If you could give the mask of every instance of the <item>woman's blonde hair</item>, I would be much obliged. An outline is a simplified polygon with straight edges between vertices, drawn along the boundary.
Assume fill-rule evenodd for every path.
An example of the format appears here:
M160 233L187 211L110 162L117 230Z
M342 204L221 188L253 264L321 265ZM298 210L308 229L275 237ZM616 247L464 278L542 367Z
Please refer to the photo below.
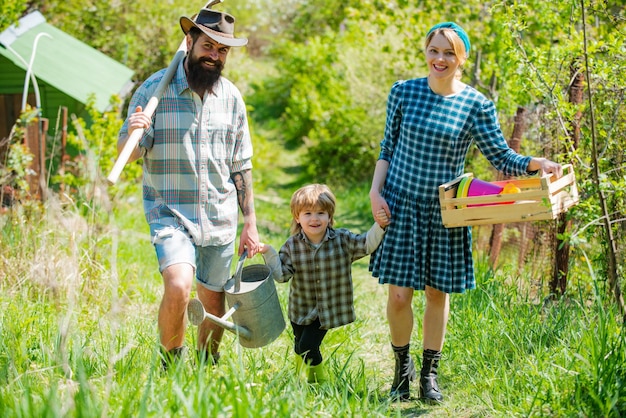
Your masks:
M334 215L336 204L336 198L329 188L323 184L312 184L300 188L293 193L290 204L291 214L292 212L291 234L295 234L301 232L302 228L296 219L303 210L320 209L329 213L329 226L333 227L334 221Z
M463 65L468 58L468 56L465 45L463 41L460 37L453 29L449 28L438 28L429 33L426 38L424 48L427 49L431 42L434 37L438 34L442 34L448 41L452 47L456 56L461 60ZM460 78L462 71L462 64L457 71L457 78Z

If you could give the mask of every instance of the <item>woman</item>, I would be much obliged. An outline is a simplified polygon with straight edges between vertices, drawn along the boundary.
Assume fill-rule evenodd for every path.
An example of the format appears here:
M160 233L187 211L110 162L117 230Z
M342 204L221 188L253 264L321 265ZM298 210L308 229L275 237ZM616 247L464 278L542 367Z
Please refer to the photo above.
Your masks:
M409 352L413 322L412 299L415 290L424 290L426 301L423 324L423 361L420 376L420 399L430 402L440 402L444 400L437 382L437 372L449 314L449 293L460 293L475 287L471 245L471 231L469 227L445 229L442 223L438 198L438 186L463 174L467 150L473 141L493 166L507 175L518 176L539 171L562 175L561 165L550 160L519 155L509 148L500 129L494 104L483 95L460 80L461 68L468 58L470 42L466 32L454 22L436 24L428 33L425 42L425 54L429 72L427 77L395 82L388 97L385 132L370 191L371 206L374 216L382 208L391 221L382 244L371 257L370 269L381 284L388 284L387 315L395 361L395 372L390 395L397 400L409 400L409 383L417 377L415 367Z

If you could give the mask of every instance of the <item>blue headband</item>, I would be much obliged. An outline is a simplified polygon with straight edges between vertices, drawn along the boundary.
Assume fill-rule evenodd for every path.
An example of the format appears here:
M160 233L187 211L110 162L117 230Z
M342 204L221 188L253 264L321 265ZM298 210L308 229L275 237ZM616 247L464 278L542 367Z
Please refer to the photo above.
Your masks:
M437 24L431 28L427 34L427 37L434 31L438 29L442 29L446 28L454 30L459 37L462 41L465 47L466 53L469 54L471 46L468 35L460 26L453 22L443 22L438 24Z

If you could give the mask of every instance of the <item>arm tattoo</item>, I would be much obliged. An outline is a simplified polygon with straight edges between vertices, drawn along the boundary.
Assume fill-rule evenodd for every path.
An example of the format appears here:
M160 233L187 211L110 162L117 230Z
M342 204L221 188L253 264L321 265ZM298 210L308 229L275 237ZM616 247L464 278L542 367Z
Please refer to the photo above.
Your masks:
M254 209L252 187L252 174L250 169L249 169L238 172L232 173L231 178L237 190L237 200L243 215L245 216L254 213Z

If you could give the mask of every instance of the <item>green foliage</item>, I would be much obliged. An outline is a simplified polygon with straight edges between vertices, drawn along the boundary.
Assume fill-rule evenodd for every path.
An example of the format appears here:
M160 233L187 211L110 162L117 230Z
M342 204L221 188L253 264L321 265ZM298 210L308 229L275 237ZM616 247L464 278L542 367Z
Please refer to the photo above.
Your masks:
M29 184L26 178L29 175L34 175L33 171L29 167L33 160L33 156L26 145L18 143L14 143L9 147L7 166L1 168L0 173L3 184L14 185L18 190L29 191Z
M512 283L516 279L508 270L499 271L492 275L482 268L483 264L479 261L477 271L478 289L465 295L451 298L450 336L445 343L459 348L451 355L461 363L459 372L470 377L473 394L485 400L484 407L498 417L506 411L507 416L578 416L583 410L585 416L617 417L623 415L626 392L622 384L624 377L624 347L626 335L616 313L603 307L604 299L601 292L580 293L576 296L551 302L546 298L543 303L532 303L533 297L531 292ZM596 305L590 311L585 305Z
M186 343L192 351L183 363L169 373L160 372L156 322L161 283L154 254L139 207L131 198L119 201L108 222L87 220L72 205L61 209L53 206L25 217L19 208L0 216L0 394L3 417L50 416L231 416L276 417L321 415L382 417L418 414L429 416L572 416L576 415L618 417L625 412L624 362L626 335L617 316L604 302L600 288L549 304L523 284L530 281L510 270L493 271L476 256L478 289L451 297L451 317L439 377L447 401L441 406L430 406L414 400L406 403L389 403L387 396L392 379L393 361L385 315L386 290L368 275L366 259L353 265L357 319L354 324L329 331L322 347L330 382L312 387L296 377L293 362L292 336L289 329L264 349L242 349L233 334L225 334L218 367L200 367L193 358L196 327L188 326ZM372 219L362 198L365 188L340 190L338 223L363 232ZM425 300L418 291L414 300L416 328L420 327ZM421 351L420 332L413 332L411 353L418 359ZM276 284L282 306L286 306L289 285ZM285 231L264 236L275 245L285 240ZM288 213L287 201L262 210ZM92 248L97 247L101 254L94 258Z
M27 0L4 0L0 5L0 32L4 31L5 29L14 24L18 21L24 11L27 7L29 3Z
M489 93L496 101L502 117L512 113L517 106L525 106L530 112L531 118L522 152L538 155L544 155L562 162L572 162L580 185L582 202L571 210L571 219L575 219L574 230L578 242L594 242L598 236L601 216L599 200L600 192L606 198L610 215L619 222L626 212L623 199L625 163L623 150L626 144L616 132L626 127L626 114L623 110L626 78L624 51L626 45L624 9L613 2L598 4L584 3L584 11L579 1L560 3L537 1L497 2L492 5L490 19L486 20L485 34L496 43L490 47L479 39L482 81L477 84L489 87ZM583 103L574 105L569 100L575 70L585 75ZM624 227L613 225L617 249L624 248L626 237ZM571 135L580 117L580 138L576 149ZM595 156L599 157L598 170L600 177L599 183L592 182ZM618 249L618 265L623 264L624 252ZM607 251L599 251L598 256L603 259ZM583 14L586 18L583 33ZM470 158L470 166L476 162ZM502 118L506 129L506 119ZM583 58L586 52L588 61Z
M88 101L86 108L89 118L88 122L78 117L72 122L76 132L68 132L67 145L70 160L65 163L65 170L56 174L51 177L51 186L57 189L61 187L69 187L65 192L80 202L93 200L96 187L101 187L101 179L110 172L117 157L117 144L118 134L123 122L119 117L119 113L113 110L100 113L94 106L93 98ZM124 169L123 178L136 181L141 175L141 167L140 162L128 163ZM119 97L111 97L111 109L118 109L121 105ZM123 182L121 188L125 187Z
M598 299L596 308L597 316L594 321L596 325L582 334L583 343L590 348L588 356L577 355L576 359L580 364L580 373L576 375L574 396L577 404L581 406L580 412L587 416L623 416L626 412L626 394L621 390L626 378L626 337L624 333L607 326L607 323L611 323L615 314L611 309L607 310Z
M378 19L382 16L392 12L394 3L377 0L352 0L348 1L338 0L323 0L315 2L301 2L295 7L285 13L287 17L282 26L285 37L297 43L306 43L309 39L328 34L335 34L340 32L355 19L361 20ZM341 44L343 42L335 40L333 43ZM384 17L381 22L385 21Z
M256 120L267 116L278 118L282 136L286 144L291 147L305 145L308 149L304 163L309 174L321 181L330 181L343 183L355 180L362 180L369 176L369 170L363 174L361 161L368 160L373 161L374 145L371 141L364 141L363 135L360 129L360 124L367 116L362 108L354 106L349 87L345 81L345 63L338 61L338 52L331 41L334 35L313 37L306 45L285 41L277 48L276 55L286 57L277 63L277 76L268 80L262 85L257 85L255 94L250 97L249 102L258 113L251 113Z
M26 109L21 113L13 128L12 132L3 146L9 148L5 155L6 161L0 162L0 185L10 186L19 191L29 192L29 184L27 176L36 174L29 168L34 158L29 149L26 145L24 139L27 126L37 122L39 118L38 110L27 105Z

